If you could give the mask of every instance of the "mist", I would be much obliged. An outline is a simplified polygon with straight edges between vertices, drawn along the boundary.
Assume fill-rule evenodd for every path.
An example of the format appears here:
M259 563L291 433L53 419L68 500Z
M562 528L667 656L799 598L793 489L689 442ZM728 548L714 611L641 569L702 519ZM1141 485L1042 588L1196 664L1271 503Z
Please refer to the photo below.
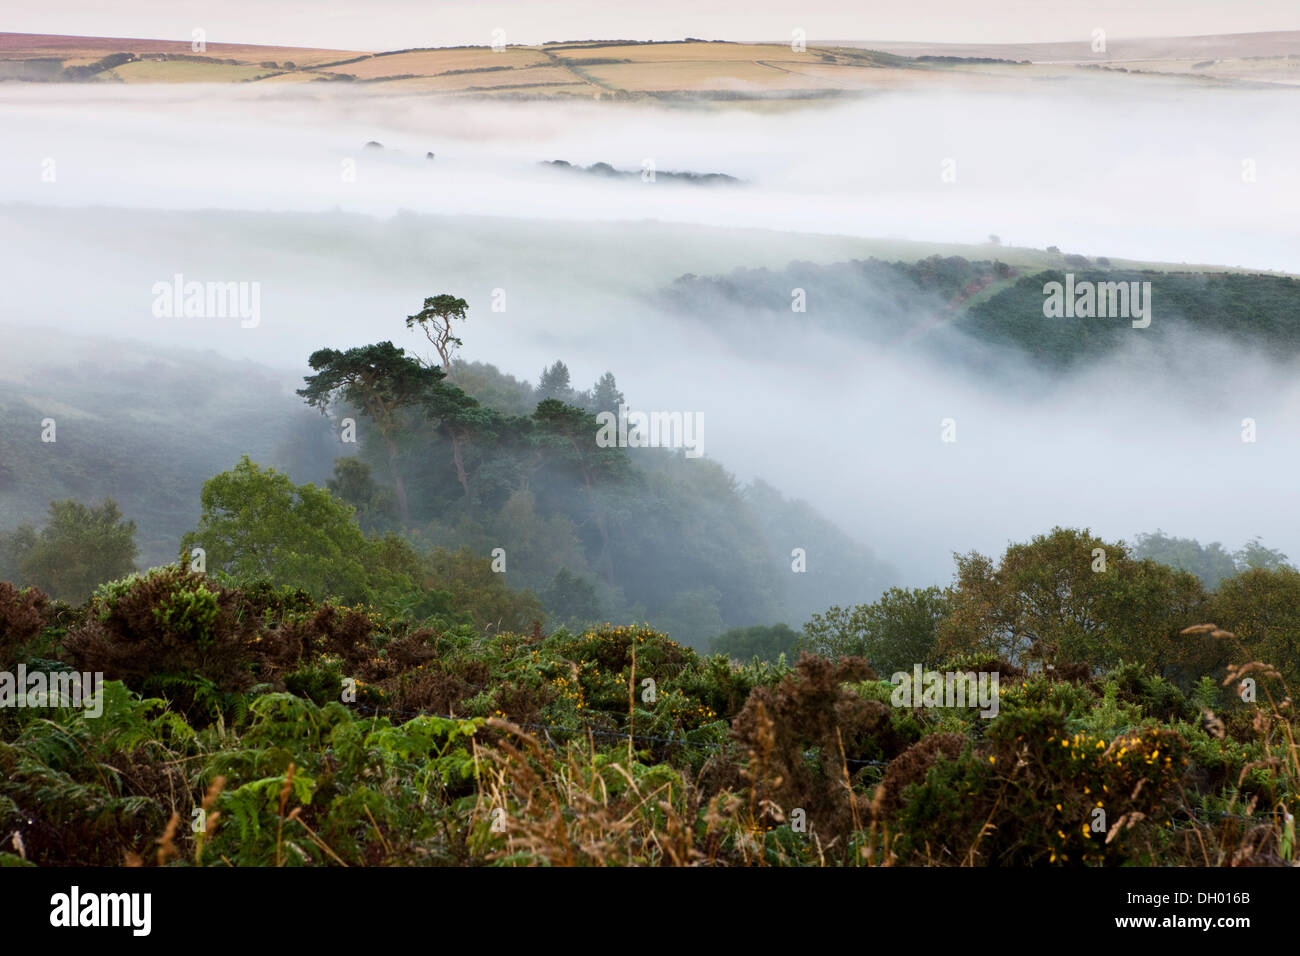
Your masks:
M845 327L877 322L869 294L854 303L808 294L808 311L774 320L725 306L710 319L666 309L662 293L677 277L863 258L917 258L911 242L1046 247L1092 256L1300 272L1300 189L1293 165L1300 143L1290 91L1209 89L1100 76L1031 94L900 92L791 110L438 100L354 90L5 85L0 91L8 147L0 157L0 221L9 265L0 321L18 339L25 329L112 341L204 350L275 367L294 388L312 351L387 339L423 354L428 344L403 324L425 296L447 291L470 302L463 356L534 381L542 367L562 358L582 388L610 369L634 408L695 411L705 419L703 451L745 481L759 478L813 505L895 567L909 586L948 582L953 551L991 553L1057 525L1087 527L1109 540L1156 529L1236 547L1256 535L1295 558L1300 552L1293 477L1300 462L1300 381L1293 356L1254 353L1210 335L1148 343L1136 329L1124 351L1059 375L1011 352L957 367L934 351L882 345ZM260 318L158 318L153 287L180 274L187 280L259 283ZM721 188L568 174L540 165L554 159L626 169L730 174L743 182ZM1258 441L1242 442L1242 419L1258 422ZM1007 253L991 245L960 254L992 259ZM955 420L956 442L940 441L942 420Z

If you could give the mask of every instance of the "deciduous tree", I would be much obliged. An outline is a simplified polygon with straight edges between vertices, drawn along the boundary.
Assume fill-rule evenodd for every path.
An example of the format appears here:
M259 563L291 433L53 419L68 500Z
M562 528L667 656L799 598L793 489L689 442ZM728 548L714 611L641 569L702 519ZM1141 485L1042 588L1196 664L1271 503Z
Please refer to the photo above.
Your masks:
M50 502L48 524L38 532L26 531L15 535L14 544L21 551L15 555L23 583L36 586L56 598L71 602L86 600L99 584L126 575L134 570L138 549L135 540L136 526L134 521L124 521L116 501L107 497L101 505L88 506L72 499Z
M415 565L409 546L394 537L376 541L366 538L356 523L352 507L312 484L294 485L286 475L270 468L262 469L245 456L234 469L214 476L204 484L201 495L202 513L198 527L181 539L181 560L188 563L193 548L203 547L208 572L222 572L241 584L261 580L302 588L318 599L337 598L350 602L374 599L379 593L394 589L411 589L412 583L406 573Z

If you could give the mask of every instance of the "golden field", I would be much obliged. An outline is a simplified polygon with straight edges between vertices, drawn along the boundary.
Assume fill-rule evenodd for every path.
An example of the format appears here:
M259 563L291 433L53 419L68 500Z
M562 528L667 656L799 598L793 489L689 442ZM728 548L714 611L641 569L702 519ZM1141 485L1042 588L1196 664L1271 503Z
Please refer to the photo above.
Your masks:
M513 97L599 97L746 101L802 100L894 89L930 89L959 84L969 89L1012 90L1071 75L1097 77L1120 75L1153 81L1292 86L1300 82L1300 34L1264 34L1249 41L1239 38L1175 38L1158 42L1115 42L1111 54L1091 55L1065 44L948 47L882 43L870 50L862 44L810 45L799 53L782 43L586 41L529 46L428 48L375 52L211 43L196 53L188 41L79 37L0 33L0 80L111 83L269 83L340 82L381 86L414 94Z

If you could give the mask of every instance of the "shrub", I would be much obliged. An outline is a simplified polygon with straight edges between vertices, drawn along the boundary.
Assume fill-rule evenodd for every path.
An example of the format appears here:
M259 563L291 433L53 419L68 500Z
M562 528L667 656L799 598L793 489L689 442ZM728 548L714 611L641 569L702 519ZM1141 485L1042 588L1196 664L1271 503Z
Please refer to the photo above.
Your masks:
M894 820L901 833L894 849L902 862L1031 866L1045 863L1068 865L1152 862L1151 836L1172 825L1188 761L1188 745L1176 731L1149 726L1108 740L1081 733L1070 734L1065 713L1051 707L1026 707L1001 714L989 727L987 748L969 747L953 758L953 741L937 742L945 758L927 766L924 781L907 787L892 801L900 805Z
M242 593L211 585L203 575L173 564L101 586L93 598L87 619L69 630L64 645L78 669L103 673L108 680L120 680L137 693L145 690L147 685L162 686L171 678L183 679L177 688L176 704L184 711L194 706L200 685L222 694L246 690L254 683L255 662L262 656L255 644L263 622L247 610Z
M755 687L733 725L733 737L748 754L742 773L751 785L749 811L757 826L779 825L795 807L805 810L809 832L821 833L823 844L859 828L867 814L866 802L848 786L848 761L865 759L869 754L902 750L894 737L890 707L877 701L864 700L842 684L872 676L864 660L850 657L836 663L804 653L793 672L773 687Z
M30 642L50 623L50 603L45 593L35 588L20 589L7 582L0 582L0 668L7 668L21 659L23 646Z

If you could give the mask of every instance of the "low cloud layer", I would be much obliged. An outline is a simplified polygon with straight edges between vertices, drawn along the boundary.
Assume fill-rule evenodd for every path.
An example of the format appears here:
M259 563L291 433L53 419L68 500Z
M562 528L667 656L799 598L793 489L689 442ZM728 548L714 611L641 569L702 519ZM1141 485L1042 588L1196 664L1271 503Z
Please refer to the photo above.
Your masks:
M465 354L534 380L543 365L563 358L581 388L611 369L634 407L703 413L708 457L811 502L917 584L947 581L952 550L992 552L1057 524L1087 526L1110 538L1156 529L1237 546L1252 536L1300 557L1293 480L1300 462L1300 383L1292 356L1250 353L1208 334L1153 348L1133 329L1131 347L1062 377L1019 355L992 355L990 375L906 347L883 347L844 327L855 305L839 301L831 324L812 295L808 312L773 321L743 311L706 317L666 310L661 293L679 276L880 255L863 237L979 242L996 232L1004 242L1098 255L1300 271L1300 192L1292 167L1300 146L1290 95L1269 91L1197 91L1165 85L1117 104L1109 80L1024 98L902 94L789 113L682 111L627 106L449 103L352 91L6 86L0 93L10 146L0 158L0 223L12 264L0 324L128 341L212 349L299 375L311 350L388 339L418 349L403 321L426 295L449 291L470 301ZM258 282L261 320L154 315L152 287L179 274L193 281ZM539 164L552 159L638 170L649 157L658 169L729 173L747 185L721 188L567 175ZM956 420L957 442L939 440L944 418ZM1243 443L1241 421L1258 422L1258 441ZM858 305L864 327L874 320L870 296ZM943 160L955 160L956 182L941 180ZM493 291L503 290L505 311L492 312Z

